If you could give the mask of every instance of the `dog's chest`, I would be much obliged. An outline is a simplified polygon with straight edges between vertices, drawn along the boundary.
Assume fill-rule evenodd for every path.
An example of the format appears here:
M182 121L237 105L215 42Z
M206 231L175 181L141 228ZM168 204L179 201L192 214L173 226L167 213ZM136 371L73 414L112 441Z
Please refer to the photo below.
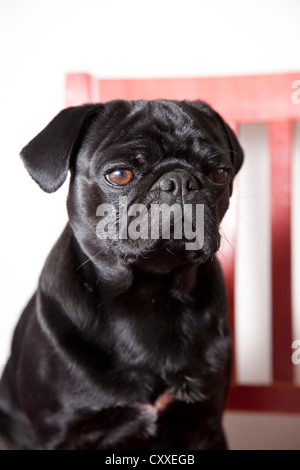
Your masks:
M186 367L195 360L197 353L199 334L203 320L201 316L201 307L190 301L183 302L165 293L155 292L151 296L142 294L131 297L125 295L112 310L114 314L110 316L108 338L112 340L114 350L120 361L130 365L150 366L152 369L177 371Z
M101 313L106 319L106 331L102 336L106 349L111 351L113 355L116 373L122 369L122 378L126 383L126 394L135 401L152 402L161 394L166 394L173 399L191 403L204 400L206 389L204 385L203 373L206 369L208 338L212 341L218 340L218 334L216 328L212 328L212 308L208 308L203 296L178 296L164 285L144 283L140 288L130 291L116 299L112 299L102 307Z

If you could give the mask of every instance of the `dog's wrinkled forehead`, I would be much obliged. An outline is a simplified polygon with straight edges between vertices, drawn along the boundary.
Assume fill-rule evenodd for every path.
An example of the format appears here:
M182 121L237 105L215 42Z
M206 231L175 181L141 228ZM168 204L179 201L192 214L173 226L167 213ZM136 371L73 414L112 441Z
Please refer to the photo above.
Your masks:
M228 152L228 141L224 130L215 113L202 102L199 110L195 108L190 104L182 102L174 102L159 100L150 102L141 100L133 102L120 101L107 103L103 111L92 124L83 147L84 153L94 154L98 152L108 159L120 156L123 152L123 156L129 156L130 152L135 151L133 156L139 154L148 157L147 150L155 151L156 158L165 156L185 158L194 153L212 153L218 150L222 150L230 156Z

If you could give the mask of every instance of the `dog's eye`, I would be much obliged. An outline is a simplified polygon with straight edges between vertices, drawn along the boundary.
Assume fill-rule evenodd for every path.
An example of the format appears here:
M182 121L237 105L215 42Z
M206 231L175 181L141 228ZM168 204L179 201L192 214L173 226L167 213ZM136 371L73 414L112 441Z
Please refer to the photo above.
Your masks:
M120 186L124 186L128 184L133 178L133 173L131 170L125 169L117 169L105 175L106 180L112 184L115 185Z
M223 184L227 182L228 176L228 171L227 171L224 169L215 169L209 174L209 178L215 183L219 184Z

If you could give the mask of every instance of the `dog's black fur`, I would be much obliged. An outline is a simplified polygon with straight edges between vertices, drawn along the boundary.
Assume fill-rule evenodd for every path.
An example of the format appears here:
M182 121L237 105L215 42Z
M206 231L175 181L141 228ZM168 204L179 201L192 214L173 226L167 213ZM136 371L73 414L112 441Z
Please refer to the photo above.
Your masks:
M243 162L243 152L234 134L220 116L202 101L124 101L118 100L102 104L91 104L65 109L36 137L22 150L21 155L29 174L47 192L54 192L65 182L69 168L71 175L68 202L69 223L48 257L36 292L25 309L14 334L11 356L5 368L0 387L0 424L3 435L21 449L225 449L226 443L221 422L227 395L230 372L230 336L227 324L225 287L219 264L215 256L220 241L219 224L228 208L233 179ZM96 235L96 209L102 203L112 203L118 211L118 197L127 195L129 203L179 203L205 204L205 239L203 249L191 251L184 250L183 240L100 240ZM118 168L128 168L134 175L132 181L123 186L114 186L107 181L107 174ZM215 181L211 175L220 169L227 171L228 179L224 182Z

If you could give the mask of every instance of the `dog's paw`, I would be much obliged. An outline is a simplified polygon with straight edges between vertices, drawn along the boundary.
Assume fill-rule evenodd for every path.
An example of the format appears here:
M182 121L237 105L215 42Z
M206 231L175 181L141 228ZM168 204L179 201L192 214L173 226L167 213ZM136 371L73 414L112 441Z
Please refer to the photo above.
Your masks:
M144 441L155 436L156 432L157 411L154 406L140 403L135 403L128 405L119 405L115 407L107 408L95 413L81 413L80 417L73 426L69 429L68 438L64 447L66 449L97 449L101 450L118 449L126 448L128 441L133 448L136 442Z
M155 436L157 427L156 424L158 416L158 412L157 408L153 405L146 403L137 403L130 405L138 411L139 416L138 420L140 421L141 425L141 432L141 436L145 438L151 436Z
M186 375L183 378L177 381L174 381L173 385L168 389L168 394L174 397L175 400L181 401L192 404L194 403L206 401L208 397L203 391L204 386L203 385L203 381L197 377L193 377Z

